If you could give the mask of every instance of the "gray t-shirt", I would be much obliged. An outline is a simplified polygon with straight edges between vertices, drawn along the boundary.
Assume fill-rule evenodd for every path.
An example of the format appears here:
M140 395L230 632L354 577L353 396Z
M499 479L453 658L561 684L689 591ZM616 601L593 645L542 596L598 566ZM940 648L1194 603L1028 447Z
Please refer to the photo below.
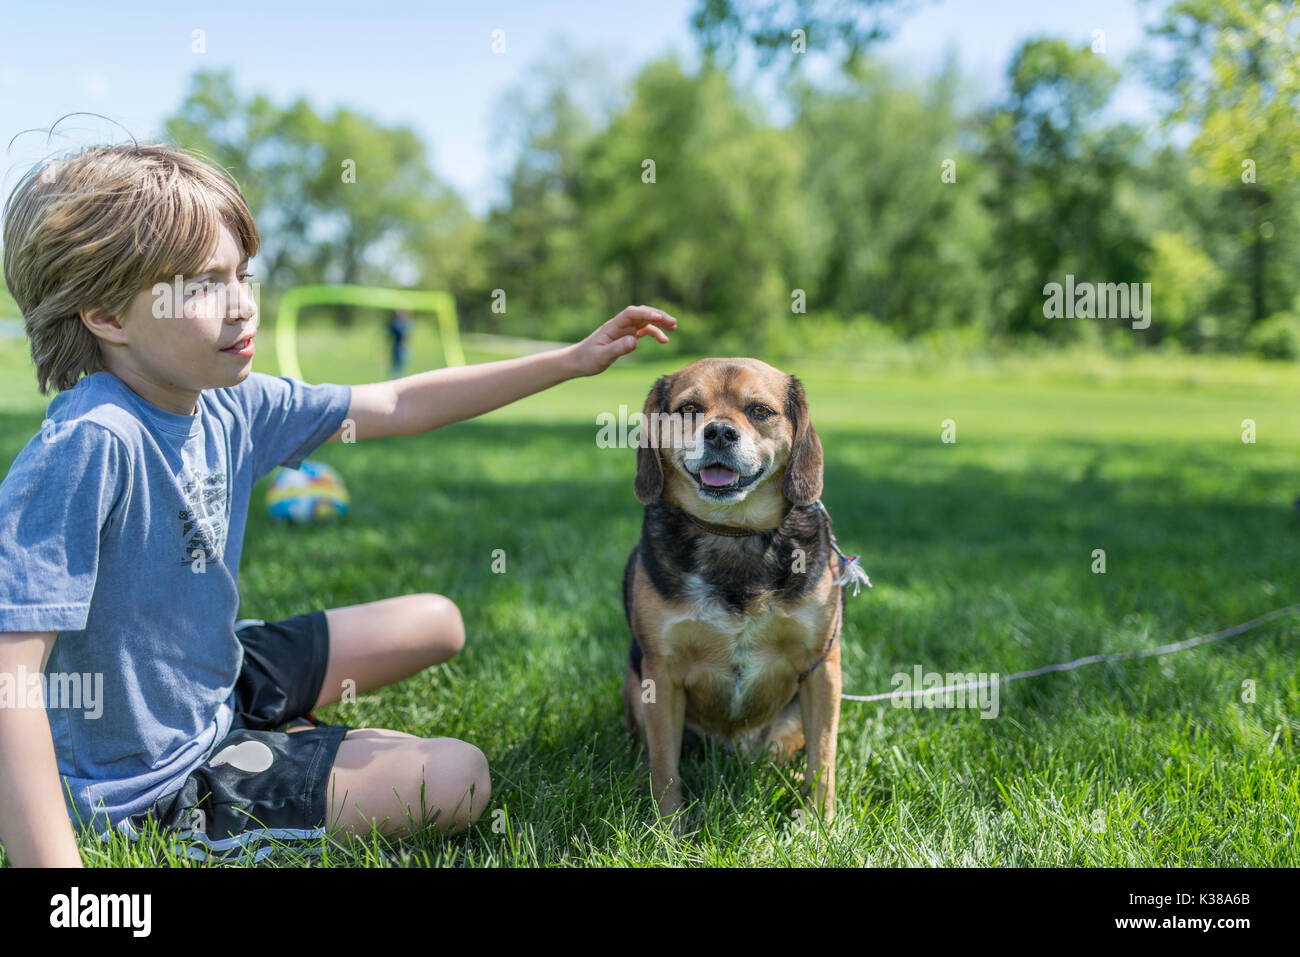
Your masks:
M237 577L252 486L280 464L296 467L340 426L350 405L350 387L330 384L314 385L254 372L236 387L203 391L194 416L166 412L145 401L114 375L99 371L53 399L41 431L21 450L0 487L0 632L58 631L43 677L10 675L8 702L0 675L0 706L31 706L30 687L41 681L69 814L101 834L180 787L186 776L206 759L231 728L234 688L244 653L233 632L239 605Z

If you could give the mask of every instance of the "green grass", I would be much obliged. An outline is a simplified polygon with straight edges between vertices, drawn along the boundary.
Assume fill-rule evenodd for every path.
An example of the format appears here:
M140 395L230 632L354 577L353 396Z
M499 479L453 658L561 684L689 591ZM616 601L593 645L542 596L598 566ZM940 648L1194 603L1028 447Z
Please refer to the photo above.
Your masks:
M838 817L829 829L805 818L787 767L749 763L710 747L687 752L682 769L690 808L680 840L656 823L639 752L621 727L620 685L629 640L620 602L620 570L638 535L641 511L632 494L634 452L596 448L596 414L639 409L652 380L688 358L648 343L602 376L571 382L490 415L424 436L325 446L315 455L341 471L354 495L353 513L340 527L282 528L269 522L257 491L241 569L242 615L268 618L417 591L438 591L456 600L467 622L468 646L453 662L321 714L327 720L463 738L488 754L495 789L490 809L467 836L324 848L317 856L286 854L277 863L337 866L444 865L909 865L1296 866L1300 784L1296 769L1299 615L1181 655L1101 665L1003 687L998 718L984 721L975 710L905 710L846 702L839 735ZM1300 388L1293 368L1242 361L1143 358L1123 363L1080 353L965 367L888 368L783 361L804 380L826 453L825 497L843 546L862 555L875 587L850 600L842 638L846 692L889 692L896 671L1014 672L1087 654L1145 648L1225 627L1300 600L1296 568ZM356 382L383 376L382 341L362 330L345 335L304 332L303 370L310 380ZM0 343L0 463L7 464L42 421L22 343ZM138 847L81 845L87 862L117 866L177 862L161 838ZM957 444L940 442L942 420L956 420ZM1258 443L1241 442L1242 419L1256 420ZM493 549L506 550L507 574L491 573ZM1090 572L1095 548L1106 549L1107 574ZM437 354L417 340L415 367ZM276 371L264 347L256 368Z

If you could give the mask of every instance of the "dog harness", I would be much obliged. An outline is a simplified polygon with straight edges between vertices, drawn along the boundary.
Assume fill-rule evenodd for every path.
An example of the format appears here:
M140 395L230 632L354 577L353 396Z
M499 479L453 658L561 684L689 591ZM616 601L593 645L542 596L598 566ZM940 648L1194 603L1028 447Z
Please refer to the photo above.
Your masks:
M862 584L872 587L868 576L861 564L860 555L846 556L839 547L836 537L831 529L829 512L819 498L814 504L826 515L831 547L839 557L839 576L834 583L842 588L852 583L854 597L858 594ZM690 522L710 533L727 537L748 537L758 534L759 530L708 522L698 518L684 509L678 509ZM823 662L831 650L838 635L842 623L843 599L837 604L835 625L828 643L821 656L798 677L798 685Z

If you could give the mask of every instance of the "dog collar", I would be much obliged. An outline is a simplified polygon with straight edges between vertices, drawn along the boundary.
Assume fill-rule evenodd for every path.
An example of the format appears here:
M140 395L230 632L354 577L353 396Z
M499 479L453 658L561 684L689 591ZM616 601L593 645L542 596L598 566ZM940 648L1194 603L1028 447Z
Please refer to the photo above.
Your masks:
M758 534L759 530L735 526L731 526L703 521L684 509L676 509L689 521L698 527L713 534L729 537L748 537Z
M728 537L750 537L765 531L773 531L777 529L754 529L708 522L698 518L688 511L664 500L665 504L681 514L690 522L700 528L713 534ZM819 500L815 504L825 512L829 521L829 514ZM789 510L786 514L782 516L782 522L789 516Z
M679 512L690 522L700 528L713 534L728 537L749 537L759 534L764 531L773 531L777 529L754 529L708 522L698 518L688 511L665 501L668 506ZM782 522L789 516L789 510L786 515L782 516ZM825 511L819 500L816 504Z

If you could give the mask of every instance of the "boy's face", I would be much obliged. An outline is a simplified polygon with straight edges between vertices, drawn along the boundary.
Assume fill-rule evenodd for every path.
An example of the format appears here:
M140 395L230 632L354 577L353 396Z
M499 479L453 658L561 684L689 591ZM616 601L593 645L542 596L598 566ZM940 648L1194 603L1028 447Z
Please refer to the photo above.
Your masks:
M203 271L184 278L179 287L174 281L141 291L117 319L99 317L86 320L100 338L104 368L118 376L142 397L161 408L181 414L193 414L200 390L234 386L250 375L259 314L247 273L247 257L232 231L223 225L218 246Z

